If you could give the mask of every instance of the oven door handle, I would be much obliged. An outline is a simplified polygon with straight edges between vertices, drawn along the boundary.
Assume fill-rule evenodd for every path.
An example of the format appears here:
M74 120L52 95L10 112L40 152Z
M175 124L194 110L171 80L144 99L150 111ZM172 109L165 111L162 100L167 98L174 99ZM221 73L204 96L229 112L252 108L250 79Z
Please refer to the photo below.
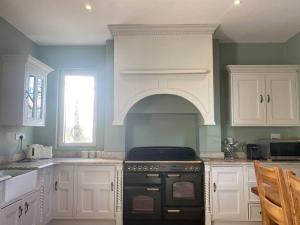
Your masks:
M161 189L157 188L146 188L146 191L159 191Z
M146 174L146 177L159 177L159 174Z
M167 174L168 177L180 177L182 175L178 174Z
M181 210L179 209L168 209L167 212L170 213L181 213Z

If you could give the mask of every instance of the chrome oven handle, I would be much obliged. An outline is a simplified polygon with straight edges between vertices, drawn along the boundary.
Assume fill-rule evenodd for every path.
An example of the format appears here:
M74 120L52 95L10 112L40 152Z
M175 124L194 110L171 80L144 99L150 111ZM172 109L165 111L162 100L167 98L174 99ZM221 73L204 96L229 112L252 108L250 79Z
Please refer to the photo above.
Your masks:
M182 175L178 174L169 174L166 176L171 177L180 177Z
M159 174L154 174L148 173L150 174L146 174L146 177L159 177Z
M157 188L146 188L146 191L159 191L161 189Z
M181 210L177 209L168 209L167 212L170 213L181 213Z

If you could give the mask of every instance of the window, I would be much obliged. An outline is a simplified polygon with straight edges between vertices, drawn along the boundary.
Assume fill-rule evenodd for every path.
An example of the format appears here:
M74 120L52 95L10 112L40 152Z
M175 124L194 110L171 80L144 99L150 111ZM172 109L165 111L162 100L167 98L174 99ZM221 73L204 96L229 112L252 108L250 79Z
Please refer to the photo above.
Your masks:
M62 74L61 98L60 111L60 121L59 136L58 138L60 146L96 146L96 74L92 72L82 71L69 71Z

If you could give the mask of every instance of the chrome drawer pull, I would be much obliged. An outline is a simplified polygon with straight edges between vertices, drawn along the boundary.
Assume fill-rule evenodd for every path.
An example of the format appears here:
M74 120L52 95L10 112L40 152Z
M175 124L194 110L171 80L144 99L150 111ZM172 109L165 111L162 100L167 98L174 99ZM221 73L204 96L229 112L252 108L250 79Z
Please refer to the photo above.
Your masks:
M173 209L171 210L171 209L166 211L169 213L181 213L181 210L177 209Z
M159 177L159 174L146 174L147 177Z
M180 174L169 174L166 176L171 177L180 177Z
M147 191L159 191L159 188L146 188Z

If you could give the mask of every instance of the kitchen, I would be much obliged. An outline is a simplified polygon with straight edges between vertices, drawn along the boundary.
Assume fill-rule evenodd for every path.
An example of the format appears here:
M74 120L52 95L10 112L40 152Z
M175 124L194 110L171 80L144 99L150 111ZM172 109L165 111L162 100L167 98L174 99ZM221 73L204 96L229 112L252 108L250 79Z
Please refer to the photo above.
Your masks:
M9 124L5 124L14 112L22 113L22 104L17 110L2 97L1 116L8 115L0 127L0 162L11 168L29 166L36 168L43 167L34 175L46 208L42 209L40 201L36 203L40 209L40 222L24 223L33 224L122 224L124 213L123 173L127 172L122 162L131 148L147 146L175 146L192 148L196 151L195 161L199 158L208 159L204 166L204 186L205 224L260 224L259 199L248 192L256 183L252 162L246 161L246 144L257 144L262 139L270 139L271 134L283 138L299 138L299 118L297 82L293 82L298 73L300 37L297 23L297 3L293 1L281 2L243 1L236 5L232 0L219 3L208 1L192 1L188 4L178 3L173 5L170 1L127 5L119 1L109 4L99 1L91 1L89 10L86 2L78 1L71 5L79 16L74 16L66 1L58 11L53 1L38 2L13 0L0 2L0 55L30 55L34 58L25 58L26 63L36 63L36 59L46 72L46 83L45 124L41 126L18 124L16 118ZM94 111L91 143L68 145L64 136L63 103L62 76L79 72L95 74ZM247 100L238 102L244 107L240 113L259 112L252 121L242 121L239 117L232 118L230 107L235 95L230 93L230 79L234 80L235 72L241 77L250 70L264 84L269 81L260 79L266 74L278 71L292 74L291 101L281 101L280 105L275 105L277 115L282 116L281 111L289 116L290 121L273 121L267 125L266 106L262 106L251 86L243 86ZM54 160L41 160L34 162L6 163L20 160L27 145L36 144L53 147ZM225 188L238 193L235 203L229 204L228 199L234 198L221 188L213 193L213 184L223 185L212 181L226 170L235 177L226 177L231 186ZM224 138L232 137L241 143L236 155L240 158L232 161L223 161ZM5 76L1 73L1 95L14 96L14 103L23 100L15 94L17 82L21 88L20 79L10 88L3 83ZM298 171L300 167L296 162L286 162L279 162L279 166ZM89 187L88 173L104 177ZM92 196L101 185L101 205ZM132 16L127 20L117 17L127 10ZM106 16L111 22L98 24L96 19ZM229 65L263 65L253 67L226 67ZM112 10L119 13L113 16L105 13ZM290 12L280 18L276 15L285 11ZM88 94L87 89L73 93ZM235 185L231 181L237 177L240 181ZM165 86L167 78L173 88ZM215 199L218 194L226 200ZM208 6L216 6L217 13ZM23 194L16 201L23 202ZM53 203L46 198L52 195ZM267 102L267 92L262 101ZM68 21L68 27L60 21ZM10 69L9 64L0 66ZM192 8L201 8L200 13ZM8 111L3 113L3 104ZM45 20L37 21L35 16ZM274 5L271 10L267 3ZM139 12L148 10L144 15ZM154 19L152 13L158 13ZM236 18L240 18L238 27ZM157 84L157 89L150 91Z

